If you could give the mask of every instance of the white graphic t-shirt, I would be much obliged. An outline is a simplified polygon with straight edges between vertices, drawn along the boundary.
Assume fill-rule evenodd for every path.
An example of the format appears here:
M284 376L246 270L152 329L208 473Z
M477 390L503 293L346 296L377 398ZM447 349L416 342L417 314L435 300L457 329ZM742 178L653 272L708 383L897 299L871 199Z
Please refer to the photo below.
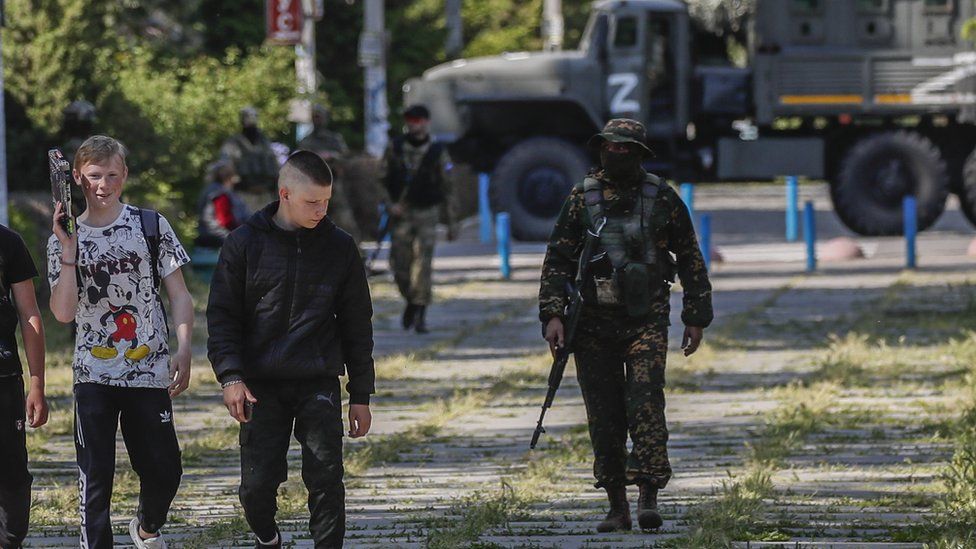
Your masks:
M79 305L75 316L77 327L73 365L74 383L92 383L128 387L166 388L171 382L169 375L168 331L161 302L153 286L149 247L143 232L138 209L125 204L119 217L112 224L97 228L78 223L78 268L81 277ZM160 215L159 224L160 239L158 273L161 280L189 261L189 256L179 242L170 224ZM60 242L52 235L48 243L48 278L53 289L62 274ZM66 270L65 276L77 276L70 270Z

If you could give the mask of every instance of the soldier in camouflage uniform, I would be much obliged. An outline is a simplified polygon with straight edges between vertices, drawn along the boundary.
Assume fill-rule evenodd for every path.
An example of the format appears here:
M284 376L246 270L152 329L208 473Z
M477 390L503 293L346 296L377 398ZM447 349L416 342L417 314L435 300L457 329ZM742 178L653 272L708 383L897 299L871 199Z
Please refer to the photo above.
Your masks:
M359 239L360 233L351 208L350 194L344 183L343 176L343 161L350 151L342 135L328 129L329 115L328 109L321 105L316 104L313 108L312 117L313 131L301 140L298 144L298 148L311 151L319 155L329 165L333 172L333 193L329 205L328 215L336 225L353 235L355 239Z
M220 151L220 156L231 161L241 180L237 189L251 211L259 211L268 203L276 199L277 177L280 166L270 141L258 128L258 111L253 107L242 108L240 112L241 133L229 137L223 144Z
M445 146L431 139L429 132L430 111L422 105L414 105L405 110L406 132L393 140L384 157L381 178L389 196L392 243L390 261L396 283L401 294L407 302L402 319L403 329L413 328L419 333L427 333L426 310L432 298L431 281L436 225L441 218L448 224L448 239L454 240L456 232L453 183L450 176L451 161Z
M576 186L564 205L550 239L543 268L540 295L540 314L545 336L552 349L563 344L562 320L568 300L566 288L575 278L586 233L605 221L597 254L591 263L589 280L583 281L584 304L573 345L578 379L585 402L594 457L595 486L607 490L611 510L597 531L629 530L632 524L625 486L639 485L638 522L642 529L655 529L663 523L657 508L657 491L664 488L672 475L667 452L664 387L670 304L670 286L676 270L684 290L682 318L685 327L682 345L685 356L695 352L712 317L711 286L687 207L667 183L643 170L641 162L651 151L646 147L644 125L631 119L614 119L589 144L599 150L602 167ZM633 443L629 456L626 447L628 433Z

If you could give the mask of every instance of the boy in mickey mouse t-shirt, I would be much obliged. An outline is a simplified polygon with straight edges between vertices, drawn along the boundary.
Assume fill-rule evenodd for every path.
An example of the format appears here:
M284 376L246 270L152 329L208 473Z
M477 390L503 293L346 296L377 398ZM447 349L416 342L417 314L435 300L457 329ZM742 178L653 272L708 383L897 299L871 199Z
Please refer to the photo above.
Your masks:
M171 400L189 385L193 304L179 268L190 260L167 220L157 213L121 203L121 191L127 177L126 150L115 138L94 135L79 147L74 160L74 178L84 192L88 208L77 219L77 231L69 235L61 226L63 211L59 204L54 215L54 234L48 242L48 274L52 288L51 309L58 321L77 323L74 357L75 441L81 488L81 548L109 548L113 546L110 509L115 460L116 434L119 423L131 463L140 480L139 510L129 525L129 533L137 548L166 547L160 533L182 476L180 452L174 426ZM166 287L178 342L176 352L171 354L168 345L169 332L160 292L161 285Z

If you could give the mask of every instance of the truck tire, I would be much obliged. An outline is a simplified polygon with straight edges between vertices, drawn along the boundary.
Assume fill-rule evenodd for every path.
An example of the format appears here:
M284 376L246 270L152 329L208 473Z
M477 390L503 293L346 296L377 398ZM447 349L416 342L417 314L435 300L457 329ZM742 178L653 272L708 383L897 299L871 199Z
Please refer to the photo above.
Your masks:
M845 156L836 179L830 188L835 210L842 222L855 232L869 236L882 236L899 235L903 233L902 201L905 195L914 194L917 198L919 231L931 226L943 212L949 189L949 180L946 164L938 148L925 136L908 130L870 135L857 142Z
M959 191L960 206L964 214L971 223L976 227L976 149L966 159L962 169L961 187Z
M517 144L504 154L495 167L491 179L491 204L494 212L509 212L513 237L525 241L547 240L562 206L575 183L582 180L591 164L588 155L580 148L562 139L547 137L538 137L525 140Z

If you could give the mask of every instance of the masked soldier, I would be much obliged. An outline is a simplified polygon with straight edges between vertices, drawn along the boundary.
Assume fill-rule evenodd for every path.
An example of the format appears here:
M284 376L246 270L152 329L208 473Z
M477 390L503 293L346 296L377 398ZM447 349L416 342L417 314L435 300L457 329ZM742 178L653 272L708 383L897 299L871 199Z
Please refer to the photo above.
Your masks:
M329 205L328 215L336 225L358 238L360 234L351 207L350 194L343 177L343 161L350 151L342 135L328 128L329 118L329 112L326 107L316 104L313 108L312 117L313 131L301 140L298 144L298 149L308 150L317 154L333 169L333 193Z
M274 198L279 167L279 163L271 143L258 126L258 111L253 107L242 108L240 112L241 133L229 137L223 144L220 151L220 156L231 161L240 178L238 189L251 211L257 211Z
M404 111L406 133L393 140L384 157L382 178L390 200L389 210L392 221L392 244L390 260L396 283L401 294L407 302L402 319L403 329L413 328L419 333L427 333L426 309L431 299L432 260L434 251L436 223L444 217L448 225L448 239L453 240L456 234L452 181L450 177L451 161L444 145L431 139L429 132L430 111L422 105L414 105Z
M588 280L582 281L583 306L573 345L578 379L584 399L593 451L596 487L606 489L610 505L609 515L596 527L600 533L632 528L626 485L638 484L637 516L641 529L657 529L663 522L657 508L657 492L665 487L672 474L667 452L664 387L670 304L670 286L676 271L684 290L682 320L685 326L682 344L686 357L696 351L712 318L711 286L687 207L667 183L642 169L642 160L652 153L645 144L645 126L631 119L614 119L588 145L599 152L602 169L592 173L574 188L563 208L551 236L543 268L540 295L540 316L551 350L564 344L563 317L568 300L566 286L575 278L580 261L590 261ZM593 258L580 258L585 238L592 238L598 233L599 245ZM633 443L628 456L626 445L628 433Z

